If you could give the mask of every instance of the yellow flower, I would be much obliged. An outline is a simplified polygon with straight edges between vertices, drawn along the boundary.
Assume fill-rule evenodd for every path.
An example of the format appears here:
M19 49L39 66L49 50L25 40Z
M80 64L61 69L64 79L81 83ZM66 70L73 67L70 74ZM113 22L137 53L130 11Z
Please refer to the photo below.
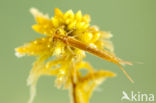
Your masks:
M48 17L48 15L44 15L40 13L35 9L34 8L30 10L34 16L36 20L37 24L33 25L32 27L35 31L47 36L48 37L43 37L29 43L25 44L25 46L16 49L17 52L22 55L29 54L27 55L40 56L46 56L47 58L53 55L58 55L56 56L63 55L67 55L68 51L70 56L70 52L67 46L61 41L53 39L54 34L56 34L56 31L58 35L63 35L72 37L85 43L88 44L94 45L96 47L101 48L99 49L105 48L110 49L108 50L113 51L113 48L111 42L107 40L111 37L111 34L107 32L105 32L99 31L97 27L95 26L90 27L90 19L89 15L82 15L81 11L78 11L74 16L74 13L70 10L63 14L57 7L55 10L55 16L51 18ZM78 51L74 48L71 48L75 55L83 55L84 57L84 52L75 53Z
M41 34L46 35L45 36L25 44L26 45L16 48L16 55L19 56L29 55L30 56L36 56L37 60L34 63L28 79L28 83L31 87L31 97L28 103L32 102L35 95L35 86L40 76L45 75L53 76L53 75L57 76L55 83L58 88L64 86L64 89L69 89L72 93L74 103L88 103L92 93L95 87L99 85L106 77L112 77L116 75L114 73L103 70L96 71L92 68L90 64L82 60L86 56L85 51L89 52L102 58L106 60L114 63L120 66L120 63L126 63L117 58L116 58L113 52L113 48L112 43L108 40L113 36L109 32L105 32L101 31L95 26L90 26L90 15L82 15L81 11L78 11L75 15L72 10L70 10L64 13L56 7L55 11L55 15L51 18L46 14L45 16L36 9L32 8L31 11L37 23L31 27L37 32ZM88 70L84 76L80 69ZM55 59L48 61L48 58L51 58L53 55Z

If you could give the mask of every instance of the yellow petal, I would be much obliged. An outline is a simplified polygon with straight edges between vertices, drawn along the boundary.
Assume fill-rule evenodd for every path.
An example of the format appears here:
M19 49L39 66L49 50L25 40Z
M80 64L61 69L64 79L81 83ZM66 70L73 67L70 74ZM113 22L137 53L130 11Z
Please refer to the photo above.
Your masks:
M79 10L75 15L76 20L80 21L82 18L82 12Z
M94 34L93 32L93 37L91 41L91 42L95 42L100 38L101 34L100 32L95 32Z
M61 16L59 17L63 16L63 14L61 10L57 8L55 8L55 16Z
M102 35L104 39L108 39L112 37L112 34L109 32L101 32L104 34Z
M82 77L80 81L82 82L80 83L84 82L87 82L101 78L112 77L116 76L115 75L113 72L103 71L105 70L101 70L93 73L88 73L86 76Z
M48 19L41 17L36 17L36 19L37 23L41 25L44 25L47 24L45 25L49 24L50 26L51 22L49 19Z
M60 24L59 19L58 19L54 17L52 19L52 23L55 28L59 27Z
M52 53L52 48L48 47L51 46L52 46L52 45L51 41L48 41L52 38L50 37L45 37L41 38L26 44L24 46L17 48L16 47L16 52L17 52L22 55L28 54L29 55L38 56L36 55L40 56L45 55L50 56Z
M48 36L52 36L54 34L55 30L53 27L48 25L49 24L45 25L40 25L36 24L32 26L32 29L35 31L40 33L41 34L47 35Z
M69 23L68 28L68 30L72 30L75 29L76 23L76 21L72 21L74 22Z
M35 25L33 25L32 28L34 30L37 32L41 33L42 35L44 32L42 28L43 27L37 24Z
M49 18L48 14L43 14L40 12L35 8L31 8L30 11L35 18L38 17L48 18L47 19Z
M75 17L74 16L74 14L72 10L68 10L64 15L64 19L71 18Z
M93 37L93 34L89 32L85 32L84 34L80 35L81 36L80 39L85 42L90 43Z
M89 23L91 20L89 15L85 15L82 17L82 21L85 21L83 22Z

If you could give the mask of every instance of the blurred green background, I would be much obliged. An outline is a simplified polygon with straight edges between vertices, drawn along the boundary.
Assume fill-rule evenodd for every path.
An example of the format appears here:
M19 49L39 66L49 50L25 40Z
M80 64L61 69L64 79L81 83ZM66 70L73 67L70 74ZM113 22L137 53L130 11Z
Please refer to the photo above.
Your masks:
M64 12L71 8L75 12L81 9L84 14L90 14L92 19L91 24L98 25L101 30L110 31L113 35L112 41L113 41L115 47L115 51L116 55L126 60L132 61L135 64L132 66L126 66L124 67L134 80L135 84L130 83L119 68L115 65L107 62L103 60L92 55L88 54L86 60L90 61L94 67L101 69L102 68L115 72L117 75L117 77L108 79L95 91L91 99L91 103L121 103L122 92L123 90L128 93L131 91L145 93L151 93L156 94L156 0L0 0L0 64L0 103L26 103L29 97L29 89L26 85L26 80L32 65L32 62L36 59L33 57L25 57L20 59L14 56L14 48L23 44L40 36L31 29L31 25L35 23L35 22L32 16L29 12L29 9L32 7L38 8L42 12L50 14L50 16L54 16L54 8L59 8ZM51 77L43 76L39 81L37 87L37 95L33 103L69 103L68 91L59 90L54 87L54 81L55 77ZM143 62L143 64L139 64L136 62ZM126 103L128 101L123 101Z

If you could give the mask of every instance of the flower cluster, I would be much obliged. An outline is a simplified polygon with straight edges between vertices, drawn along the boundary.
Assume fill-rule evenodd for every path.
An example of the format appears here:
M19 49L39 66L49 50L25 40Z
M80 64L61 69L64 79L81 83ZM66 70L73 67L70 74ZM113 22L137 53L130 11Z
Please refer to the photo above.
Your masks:
M70 10L64 13L56 7L54 17L50 18L47 14L45 16L36 9L32 8L31 11L37 23L31 27L37 32L41 34L46 35L45 36L25 44L26 45L16 48L16 55L19 56L29 55L30 56L36 56L37 60L34 63L28 79L28 83L31 87L31 97L29 103L32 102L35 95L35 88L38 78L43 75L55 76L57 77L55 83L58 88L62 87L71 91L72 99L74 103L88 103L92 93L95 88L107 77L112 77L116 75L111 72L103 70L96 70L87 62L82 59L86 57L85 51L79 48L73 46L71 42L68 42L65 37L69 37L72 39L80 41L76 45L80 42L97 49L102 50L106 50L110 52L108 53L113 53L113 48L112 43L108 40L112 35L108 32L99 31L98 27L94 26L90 26L90 15L82 15L81 11L78 11L75 15L72 10ZM84 74L80 71L84 69L88 72ZM53 60L49 60L50 57ZM58 39L61 37L63 39Z

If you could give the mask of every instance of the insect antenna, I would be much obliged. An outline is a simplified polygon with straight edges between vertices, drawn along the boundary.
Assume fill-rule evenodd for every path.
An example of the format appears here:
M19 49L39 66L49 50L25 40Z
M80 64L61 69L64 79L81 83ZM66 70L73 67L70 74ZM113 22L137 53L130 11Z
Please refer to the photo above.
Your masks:
M134 82L132 78L131 78L121 65L122 64L117 63L117 64L126 76L133 84Z

